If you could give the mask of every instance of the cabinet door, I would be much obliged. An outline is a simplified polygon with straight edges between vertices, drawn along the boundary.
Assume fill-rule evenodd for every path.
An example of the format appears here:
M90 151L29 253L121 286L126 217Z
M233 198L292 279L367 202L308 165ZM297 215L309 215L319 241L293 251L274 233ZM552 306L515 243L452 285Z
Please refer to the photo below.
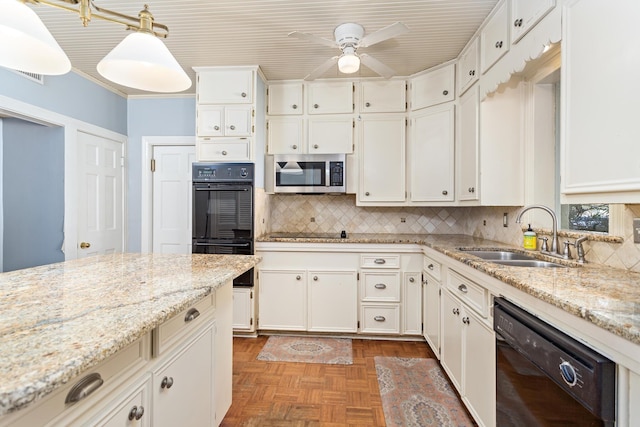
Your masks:
M146 381L141 385L137 386L131 393L127 394L123 397L117 398L113 404L107 406L103 412L95 419L88 423L93 426L108 427L143 427L151 425L151 410L149 394L150 380L146 376Z
M442 106L432 107L423 111L412 120L410 144L410 180L411 184L410 191L410 199L414 202L454 201L454 123L455 117L453 103Z
M510 46L509 32L507 19L508 19L506 3L504 1L481 32L480 36L481 68L483 74L508 51Z
M308 84L307 109L308 114L328 114L349 113L353 113L353 83L349 82L316 82Z
M360 167L360 184L358 188L358 202L366 204L380 202L403 202L405 198L405 132L406 126L405 117L389 117L363 118L361 122Z
M202 104L222 104L253 103L253 70L212 70L198 72L197 83L197 103Z
M425 273L423 273L424 278L423 301L423 335L429 345L438 358L440 358L440 285L437 281L430 277Z
M247 106L230 107L225 107L224 134L226 136L252 136L252 108Z
M312 154L353 153L353 129L354 123L351 117L315 117L308 120L308 144L307 153Z
M479 139L478 135L479 91L477 83L460 98L459 113L457 121L458 127L458 144L457 155L458 161L456 170L458 174L457 187L456 191L458 200L465 201L478 200L478 147Z
M535 1L527 0L511 0L511 43L513 44L517 42L551 10L555 4L555 0L539 0Z
M224 107L222 106L206 105L208 106L197 106L197 136L204 137L215 137L224 135L224 126L223 122L224 114Z
M403 80L384 80L380 81L363 81L360 85L361 92L360 97L360 113L366 113L395 112L404 112L406 109L406 82Z
M403 317L402 333L406 335L422 335L422 290L420 273L410 272L405 272L403 280L402 309Z
M303 83L283 83L281 84L270 84L268 88L268 97L267 114L272 115L301 115L303 112Z
M259 329L284 330L293 330L302 331L307 329L307 284L306 272L302 270L292 270L288 271L280 270L260 270L259 279L260 286L259 311Z
M460 95L466 91L478 78L479 73L478 60L478 50L479 42L477 36L459 57L457 72L457 76L458 94Z
M442 291L442 312L441 316L442 324L441 349L441 363L448 374L452 382L461 395L463 394L462 381L462 368L463 358L462 337L461 306L460 302L451 295L447 290Z
M328 271L308 271L308 330L319 332L357 332L357 271L338 272Z
M455 98L454 84L455 80L455 66L452 64L434 71L429 72L414 79L411 84L412 91L411 108L413 111L446 102L451 101Z
M254 311L253 304L253 288L243 288L239 287L237 288L233 288L233 329L243 331L251 331L254 329L253 324Z
M196 157L198 161L247 161L251 160L250 143L250 138L198 138L196 141Z
M304 123L302 118L295 117L291 118L285 117L280 117L276 118L272 118L268 121L267 130L268 154L300 154L305 153L304 136Z
M213 329L211 327L182 349L164 365L153 372L153 416L152 425L156 426L199 425L211 425L213 412L213 359L212 355L214 338L213 337Z
M464 331L464 398L473 414L482 421L481 425L490 426L495 426L495 408L496 404L495 393L496 358L495 353L495 336L493 331L485 324L470 310L466 310L462 316Z

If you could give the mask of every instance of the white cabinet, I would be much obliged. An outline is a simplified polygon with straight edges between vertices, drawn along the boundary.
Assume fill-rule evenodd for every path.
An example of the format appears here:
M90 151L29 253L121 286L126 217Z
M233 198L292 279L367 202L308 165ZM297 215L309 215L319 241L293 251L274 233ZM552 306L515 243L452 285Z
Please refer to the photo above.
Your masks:
M197 103L202 104L249 104L253 103L254 71L250 69L225 68L214 69L210 67L198 67L193 69L197 72Z
M341 81L337 82L317 82L309 83L307 87L307 110L308 114L337 114L352 113L354 109L353 96L353 83Z
M419 109L454 100L455 98L455 65L451 64L436 70L430 71L411 80L411 109L414 111Z
M150 399L149 393L150 381L147 377L144 383L122 397L117 398L113 403L109 405L101 412L99 416L92 420L88 425L104 427L144 427L151 426Z
M579 0L563 5L561 120L562 124L561 149L561 192L565 203L640 203L640 128L637 124L638 120L637 95L640 91L640 80L634 70L640 69L640 55L635 54L638 50L637 37L630 37L629 29L636 27L640 9L640 2L632 0L605 2L594 0Z
M251 138L196 138L196 156L199 161L240 161L249 159L251 155Z
M440 358L440 313L441 275L441 264L437 262L430 257L426 255L424 256L423 283L423 336L431 348L438 359Z
M268 101L267 106L267 114L272 115L303 115L303 83L299 82L292 82L290 83L273 83L269 85L267 92Z
M308 271L308 331L327 332L357 332L357 271Z
M535 1L527 0L511 0L511 44L516 43L534 26L555 6L555 0L539 0Z
M255 324L254 320L255 316L255 301L253 293L254 292L253 288L245 287L233 287L233 327L234 331L243 332L255 332Z
M404 112L406 109L406 82L403 80L374 80L372 81L364 81L360 83L360 100L359 109L360 113L383 113Z
M476 82L479 76L479 51L478 53L479 41L477 36L472 41L459 56L457 68L457 80L458 94L460 95L466 91L472 84Z
M455 113L453 102L448 104L432 107L421 111L411 119L409 146L410 176L410 201L415 202L441 202L454 200L454 148L455 142L454 135Z
M478 127L479 119L479 86L476 84L463 95L460 99L457 121L458 134L457 143L457 159L456 170L457 174L456 195L457 199L463 201L471 201L478 200L478 155L479 131Z
M320 154L349 153L353 152L353 138L354 122L351 117L337 116L322 116L308 119L308 136L307 153L312 154Z
M269 270L262 268L259 273L259 290L260 294L259 317L259 328L265 330L290 330L303 331L307 329L306 315L307 287L306 270L293 271L279 270Z
M405 185L405 141L406 119L402 116L377 116L373 118L364 116L360 122L359 168L360 172L357 201L358 205L374 204L388 202L404 202L406 194Z
M251 136L253 131L252 119L253 109L251 106L226 106L206 105L199 108L197 112L197 135L201 137L214 136Z
M403 278L402 301L402 335L422 335L422 295L421 274L417 272L403 272Z
M480 33L480 53L482 74L484 73L504 55L509 51L510 45L508 22L507 5L505 0L496 10Z
M268 120L267 127L267 137L268 145L267 150L269 154L303 154L307 152L306 143L304 136L304 120L298 117L273 117Z
M463 316L461 318L461 309L463 305L446 290L442 294L442 325L441 348L441 361L442 365L447 372L452 382L461 395L463 391L462 383L463 349L463 330L461 320L464 315L464 311L462 311Z

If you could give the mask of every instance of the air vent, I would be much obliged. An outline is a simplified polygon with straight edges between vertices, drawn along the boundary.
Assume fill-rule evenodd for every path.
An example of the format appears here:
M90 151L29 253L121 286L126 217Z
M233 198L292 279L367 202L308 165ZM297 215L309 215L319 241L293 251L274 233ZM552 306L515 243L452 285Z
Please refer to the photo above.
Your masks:
M41 74L34 73L17 70L11 70L18 74L32 81L36 82L40 84L44 84L44 76Z

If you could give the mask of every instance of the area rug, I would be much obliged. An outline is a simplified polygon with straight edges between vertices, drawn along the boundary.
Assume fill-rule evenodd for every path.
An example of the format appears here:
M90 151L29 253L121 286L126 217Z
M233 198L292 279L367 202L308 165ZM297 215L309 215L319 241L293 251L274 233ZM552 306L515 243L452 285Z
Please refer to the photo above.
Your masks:
M351 339L340 338L277 336L270 336L257 358L258 360L269 361L297 362L308 363L333 364L353 364Z
M387 427L422 427L427 426L450 427L466 427L475 425L465 410L435 359L386 357L376 357L374 358L385 419Z

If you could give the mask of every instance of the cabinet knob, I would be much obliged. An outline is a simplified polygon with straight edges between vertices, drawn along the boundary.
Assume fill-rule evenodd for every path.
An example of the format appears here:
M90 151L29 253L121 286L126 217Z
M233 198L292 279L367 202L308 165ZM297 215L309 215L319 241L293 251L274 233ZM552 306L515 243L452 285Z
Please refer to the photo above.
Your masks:
M220 130L220 128L217 124L215 127L214 125L214 130L216 131Z
M293 104L292 106L292 110L293 108L294 110L298 108L297 104Z
M144 407L142 406L133 406L130 411L128 417L129 420L131 421L135 419L136 420L140 420L144 414Z
M295 145L292 145L292 149L296 150L298 148L297 145L293 144Z
M370 107L371 106L370 102L366 102L365 105L365 107Z
M191 308L186 314L184 320L187 323L191 321L192 321L198 317L199 317L200 313L196 308Z
M301 276L299 275L297 275L296 278L296 280L301 280Z
M228 155L227 154L227 151L224 151L224 150L220 153L224 156Z
M247 97L247 93L243 92L241 93L241 97L246 98Z
M365 192L365 196L369 196L371 194L369 192Z
M415 282L415 278L411 277L410 276L409 281L410 283L414 283Z
M475 188L473 187L469 187L468 190L469 193L473 193L475 192Z
M374 287L377 289L386 289L386 284L382 283L379 283L374 285Z
M234 125L230 125L230 129L233 130L235 130L236 129Z
M318 281L318 276L314 276L313 279L314 281Z
M90 243L86 242L81 242L80 244L80 248L83 249L87 249L91 247Z
M313 106L316 110L317 108L318 110L319 106L318 104L314 104Z
M161 384L161 388L164 389L170 389L173 385L174 381L172 377L168 377L166 376L162 379Z
M473 76L473 70L469 70L468 74L471 76Z
M452 311L454 315L459 315L460 312L458 308L454 308Z
M458 290L463 293L467 293L468 291L467 286L465 284L461 284L458 286Z
M375 315L374 320L378 322L382 322L386 321L386 318L383 316L376 316Z
M523 22L523 19L521 18L514 20L514 26L517 27L521 27Z
M449 91L448 93L448 90L444 90L443 93L443 95L446 95L444 96L448 95Z
M447 195L448 193L448 191L447 190L443 190L442 193L443 195Z
M430 264L426 267L430 270L433 270L434 269L434 265L433 264Z
M503 44L503 41L497 41L495 45L496 48L502 48Z
M471 75L474 76L475 76L475 70L471 70Z
M470 321L469 317L465 316L464 318L463 316L462 322L467 325L471 324L470 323Z
M318 149L319 147L319 145L318 144L314 144L313 147L314 149Z

